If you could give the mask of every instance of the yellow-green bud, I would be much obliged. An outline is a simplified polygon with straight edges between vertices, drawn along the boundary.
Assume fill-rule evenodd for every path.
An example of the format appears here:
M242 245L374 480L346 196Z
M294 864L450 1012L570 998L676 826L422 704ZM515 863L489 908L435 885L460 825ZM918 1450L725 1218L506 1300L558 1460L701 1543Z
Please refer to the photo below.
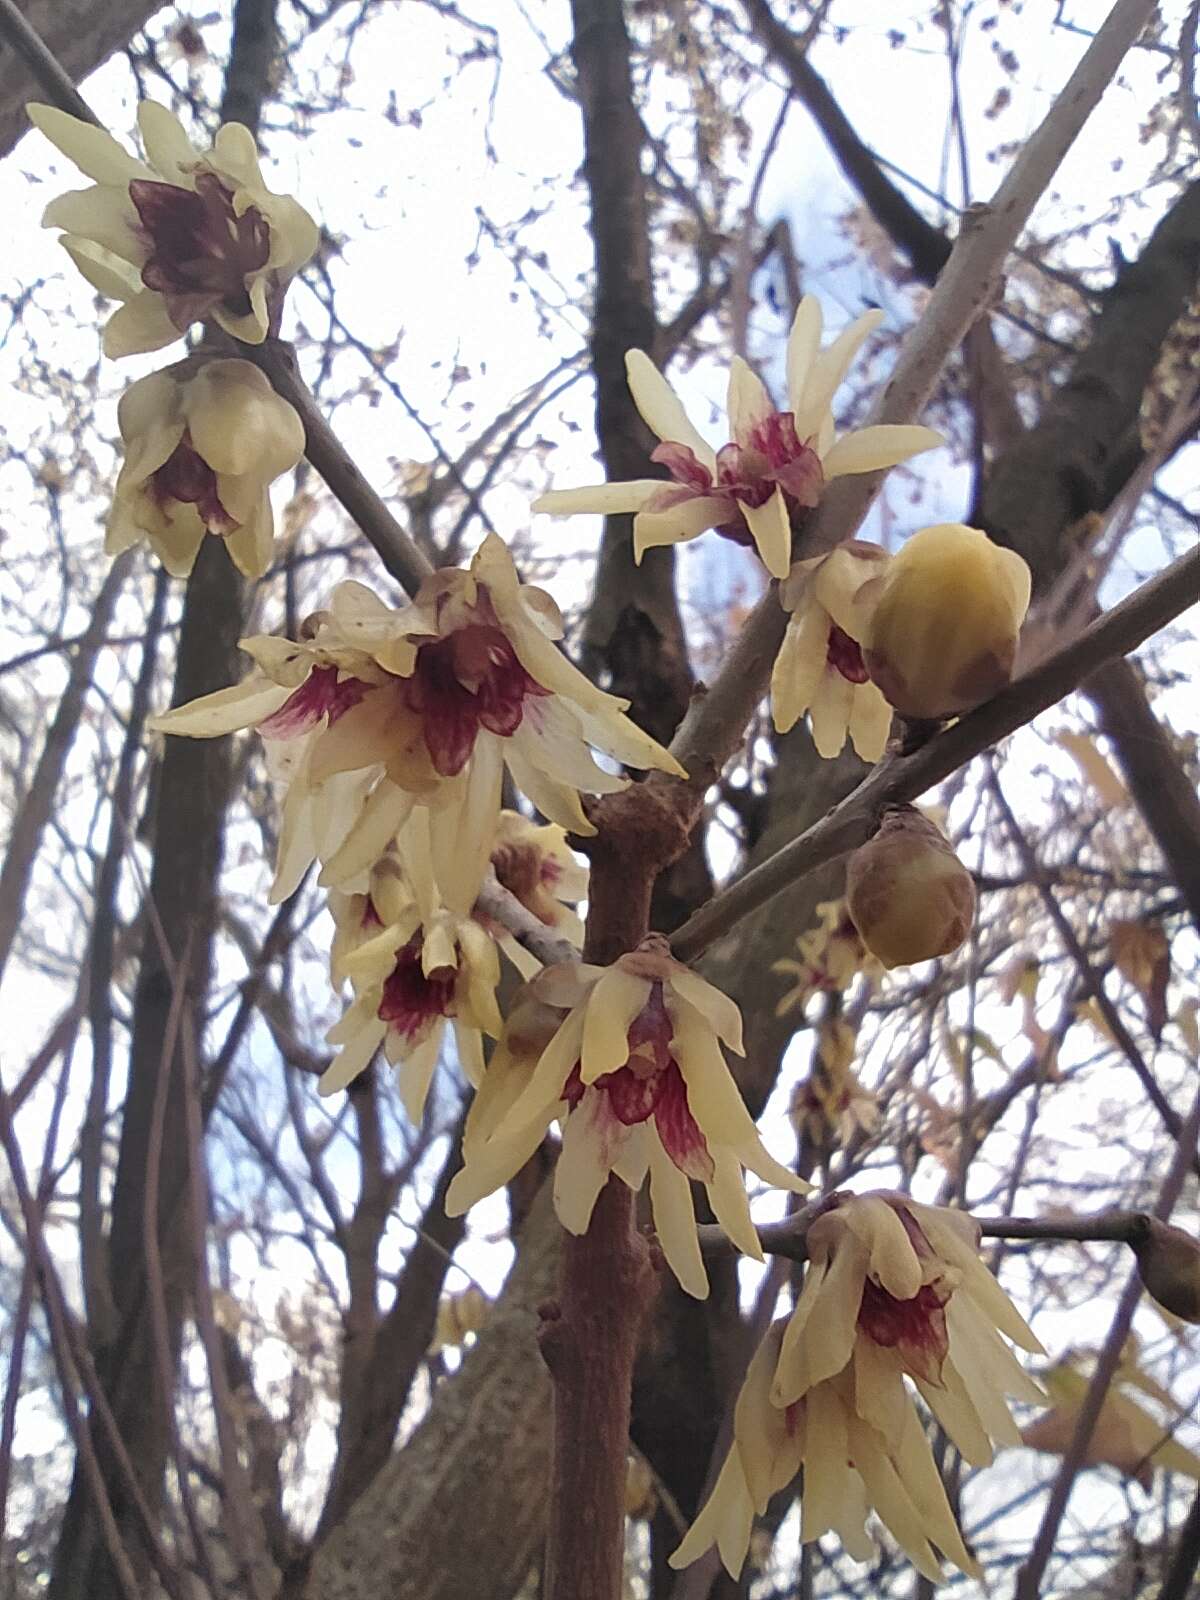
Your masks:
M898 712L912 719L937 719L966 710L1002 688L1011 678L1019 632L1030 600L1030 572L1020 555L995 545L983 532L958 523L927 527L912 536L888 565L863 645L864 660L871 677Z
M1167 1311L1190 1323L1200 1323L1200 1243L1185 1231L1154 1218L1139 1219L1139 1228L1130 1241L1137 1259L1139 1273L1145 1288L1154 1300Z
M912 807L901 807L886 814L875 836L851 855L847 868L846 897L850 916L868 950L889 969L947 954L960 947L972 927L976 905L973 880L939 830Z

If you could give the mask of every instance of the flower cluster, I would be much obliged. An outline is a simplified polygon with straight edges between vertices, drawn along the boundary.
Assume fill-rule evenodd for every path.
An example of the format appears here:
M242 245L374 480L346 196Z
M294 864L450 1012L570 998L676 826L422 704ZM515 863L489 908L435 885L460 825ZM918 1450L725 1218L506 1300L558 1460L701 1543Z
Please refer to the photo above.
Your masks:
M772 577L785 578L791 563L793 526L797 515L818 504L826 483L840 476L888 468L945 442L934 430L919 426L872 426L837 438L830 403L863 342L882 320L882 313L874 310L858 318L826 348L821 350L822 314L818 300L805 295L797 311L787 344L786 369L790 410L776 410L763 383L740 356L732 359L726 411L732 440L715 452L688 418L682 402L643 351L631 350L625 358L630 392L644 421L660 442L650 458L668 470L670 481L657 478L547 492L532 507L559 516L577 513L634 514L634 551L639 561L647 548L689 540L710 529L740 544L752 546Z
M356 891L331 890L329 904L336 930L331 955L331 978L336 988L348 979L355 998L326 1037L339 1051L318 1084L323 1095L345 1088L367 1067L379 1048L397 1069L402 1102L411 1121L419 1123L448 1026L454 1037L458 1062L471 1084L481 1084L484 1069L483 1038L502 1032L496 997L502 949L526 977L541 965L508 936L474 913L481 874L451 832L431 826L438 813L418 806L399 829L391 849L375 862ZM586 873L569 854L561 828L536 827L515 813L503 812L491 863L498 874L510 872L514 853L521 856L525 902L539 905L543 918L569 938L582 935L578 919L564 902L586 894Z
M296 200L267 190L251 132L239 123L221 125L210 151L196 149L177 119L164 107L147 99L137 113L146 159L132 157L106 132L48 105L28 107L34 125L90 179L91 187L57 196L44 211L44 225L63 229L62 244L84 277L102 296L122 302L104 329L104 354L119 357L158 350L180 338L196 322L209 322L243 344L259 345L278 325L288 283L318 248L317 225ZM270 562L274 532L267 486L297 463L305 445L301 419L257 370L244 360L208 359L200 351L189 360L132 384L119 405L119 426L126 453L108 525L106 548L112 554L145 537L172 576L189 574L206 531L223 537L234 561L246 576L260 577Z
M449 1188L447 1210L458 1215L509 1180L534 1152L552 1121L562 1123L562 1147L554 1179L554 1204L561 1223L573 1234L586 1233L596 1199L611 1173L637 1191L649 1173L651 1206L663 1256L685 1291L700 1298L707 1294L708 1282L699 1247L689 1179L704 1185L714 1216L740 1250L762 1260L744 1186L743 1168L780 1187L803 1193L809 1187L766 1152L722 1055L721 1044L742 1054L741 1018L736 1006L710 984L671 958L662 939L653 936L606 968L583 964L549 967L530 983L510 1014L473 1108L464 1141L464 1166Z
M627 702L596 688L559 650L563 619L546 592L521 582L504 541L491 534L466 569L441 569L428 577L411 604L391 608L360 583L346 582L335 590L328 610L309 618L296 642L265 635L242 641L259 668L247 680L161 715L152 724L164 732L209 738L254 725L267 742L285 745L287 786L275 897L289 892L314 857L323 861L323 883L342 887L383 854L416 805L430 809L433 829L452 841L446 855L477 883L495 845L503 770L547 818L578 835L593 833L579 795L617 792L627 780L596 762L592 749L629 766L683 774L674 757L623 715Z
M874 1552L865 1524L872 1507L920 1572L935 1582L943 1576L938 1553L970 1576L980 1577L979 1567L964 1544L906 1383L912 1384L968 1464L989 1465L994 1446L1021 1442L1004 1397L1039 1403L1046 1398L1015 1359L1006 1340L1037 1354L1042 1347L978 1257L978 1227L963 1213L919 1204L900 1194L836 1196L808 1229L809 1265L794 1312L776 1323L749 1367L735 1412L734 1441L712 1493L670 1562L684 1567L714 1544L735 1579L744 1563L756 1514L805 1467L801 1537L806 1543L834 1530L853 1559L868 1560Z

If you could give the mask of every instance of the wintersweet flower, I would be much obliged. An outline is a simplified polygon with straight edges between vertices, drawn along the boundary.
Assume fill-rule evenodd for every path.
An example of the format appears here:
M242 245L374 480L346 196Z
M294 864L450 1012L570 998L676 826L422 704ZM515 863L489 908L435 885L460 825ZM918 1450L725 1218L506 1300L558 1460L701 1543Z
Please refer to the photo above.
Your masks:
M797 1008L803 1008L814 993L841 993L849 988L859 972L875 979L882 971L881 965L867 950L851 918L845 899L821 902L815 907L819 923L796 938L797 958L782 958L772 963L771 971L794 978L794 986L782 996L775 1008L775 1015L782 1018Z
M852 540L823 557L798 563L781 589L781 601L790 614L784 640L771 672L772 713L777 731L785 734L807 710L810 718L813 741L819 755L830 760L839 755L848 736L861 759L873 763L881 757L891 728L892 709L877 686L870 681L861 646L889 559L878 546Z
M937 719L969 709L1007 684L1011 678L1020 630L1030 602L1031 572L1021 555L994 544L983 531L960 524L942 524L916 531L887 566L862 644L867 670L897 711L908 718Z
M709 1289L699 1245L688 1180L703 1182L715 1217L738 1248L762 1260L743 1183L743 1167L780 1187L805 1193L809 1186L767 1154L727 1066L719 1044L742 1054L741 1014L726 996L668 955L663 940L653 936L609 967L575 964L549 967L528 986L521 1018L522 1044L505 1043L505 1078L496 1099L507 1100L520 1067L528 1071L524 1085L491 1125L464 1144L465 1164L448 1191L447 1211L457 1215L514 1176L555 1119L563 1124L563 1142L554 1182L554 1204L562 1225L576 1235L586 1232L597 1196L612 1172L636 1191L649 1173L651 1208L664 1257L686 1292L702 1299ZM566 1012L533 1064L533 1047L546 1020L538 1005Z
M420 1121L448 1022L451 1026L461 1067L472 1084L480 1082L483 1072L483 1034L498 1037L502 1027L495 994L500 975L499 952L494 940L469 914L479 882L455 877L431 835L429 810L418 807L398 835L393 860L373 871L367 895L339 898L333 907L339 930L330 965L335 983L348 978L355 994L351 1005L325 1037L340 1050L317 1084L322 1096L346 1087L368 1066L381 1045L388 1061L397 1067L401 1099L412 1123ZM443 883L454 885L443 899Z
M754 1515L805 1467L801 1539L806 1542L834 1529L853 1558L865 1561L873 1552L864 1524L871 1506L921 1572L936 1582L942 1575L938 1552L972 1577L980 1575L956 1524L925 1435L904 1382L907 1376L968 1463L982 1467L993 1459L993 1444L1020 1443L1004 1396L1039 1402L1045 1397L1016 1361L1005 1338L1034 1353L1042 1347L978 1258L978 1226L963 1213L918 1204L899 1194L837 1197L808 1230L809 1267L792 1316L777 1323L748 1373L735 1416L735 1443L712 1495L670 1562L685 1566L715 1542L729 1571L736 1576L746 1555Z
M117 412L125 453L108 522L105 550L114 555L145 537L172 576L188 576L206 532L222 537L234 562L247 577L260 577L268 567L274 546L274 527L268 485L298 463L305 446L304 428L298 415L251 363L231 358L197 362L190 360L137 381L122 396Z
M715 452L690 421L679 397L642 350L631 350L626 357L629 388L641 416L660 442L650 458L668 470L670 482L655 478L548 492L535 501L532 509L558 515L586 512L609 514L634 513L634 551L638 562L647 548L690 540L710 528L740 544L753 546L771 575L782 579L790 567L793 515L819 503L825 484L837 477L890 467L945 442L934 430L919 426L871 426L836 439L831 400L863 342L884 317L877 309L858 318L822 351L822 313L816 297L805 296L799 307L787 343L786 369L789 410L777 411L761 381L741 357L732 358L726 407L732 440Z
M597 689L558 648L564 623L546 592L520 582L509 550L497 536L488 536L467 569L441 569L426 580L412 604L392 609L360 583L343 583L334 591L329 610L310 618L297 642L262 635L241 642L261 670L240 683L153 719L160 731L208 738L254 725L267 741L311 735L306 760L295 781L315 790L336 774L374 770L375 778L360 815L325 866L322 882L343 887L383 853L415 803L455 809L463 840L486 865L494 837L505 765L518 788L552 821L578 835L595 832L580 806L580 793L601 794L623 789L627 780L596 763L592 747L624 765L684 774L671 754L623 715L628 702Z
M500 812L491 853L491 864L499 883L545 926L556 931L578 949L582 948L584 926L573 906L587 897L588 867L579 863L568 845L565 830L556 824L537 825L518 812L505 809ZM542 965L505 927L483 920L484 924L525 979L533 976Z
M286 285L316 251L319 239L316 223L295 199L268 191L259 166L254 137L241 123L222 124L209 152L194 147L177 118L161 104L147 100L139 106L138 121L147 160L135 160L106 132L48 105L27 106L32 123L93 182L92 187L58 196L44 211L43 225L64 229L62 242L81 273L101 295L123 302L105 328L104 351L110 358L156 350L175 341L196 321L211 319L237 340L259 345L276 326Z

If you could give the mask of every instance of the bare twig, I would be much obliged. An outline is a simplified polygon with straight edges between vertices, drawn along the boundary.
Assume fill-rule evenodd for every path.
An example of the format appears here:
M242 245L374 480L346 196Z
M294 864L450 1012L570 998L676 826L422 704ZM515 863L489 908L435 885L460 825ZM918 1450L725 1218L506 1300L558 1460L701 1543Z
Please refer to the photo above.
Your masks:
M1142 1288L1140 1276L1135 1269L1125 1286L1079 1412L1075 1430L1053 1485L1031 1553L1017 1575L1014 1600L1037 1600L1074 1484L1119 1363ZM1200 1093L1197 1093L1177 1142L1172 1161L1154 1209L1154 1216L1165 1223L1169 1218L1195 1156L1200 1125Z

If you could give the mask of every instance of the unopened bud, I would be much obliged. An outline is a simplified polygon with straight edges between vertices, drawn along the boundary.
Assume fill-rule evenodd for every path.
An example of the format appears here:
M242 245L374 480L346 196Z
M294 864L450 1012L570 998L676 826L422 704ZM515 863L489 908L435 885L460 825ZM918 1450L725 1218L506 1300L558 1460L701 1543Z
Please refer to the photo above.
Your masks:
M1182 1229L1162 1222L1155 1218L1139 1218L1139 1228L1130 1239L1143 1285L1150 1296L1167 1311L1189 1323L1200 1323L1200 1243Z
M864 643L864 660L871 677L898 712L912 719L935 719L955 714L975 705L1007 684L1011 678L1019 632L1030 600L1030 572L1020 555L995 545L982 531L960 524L942 524L917 531L888 565Z
M848 863L846 896L850 915L867 949L889 969L950 953L961 945L971 929L975 912L974 882L941 832L912 807L901 807L886 814L876 835L852 854Z

